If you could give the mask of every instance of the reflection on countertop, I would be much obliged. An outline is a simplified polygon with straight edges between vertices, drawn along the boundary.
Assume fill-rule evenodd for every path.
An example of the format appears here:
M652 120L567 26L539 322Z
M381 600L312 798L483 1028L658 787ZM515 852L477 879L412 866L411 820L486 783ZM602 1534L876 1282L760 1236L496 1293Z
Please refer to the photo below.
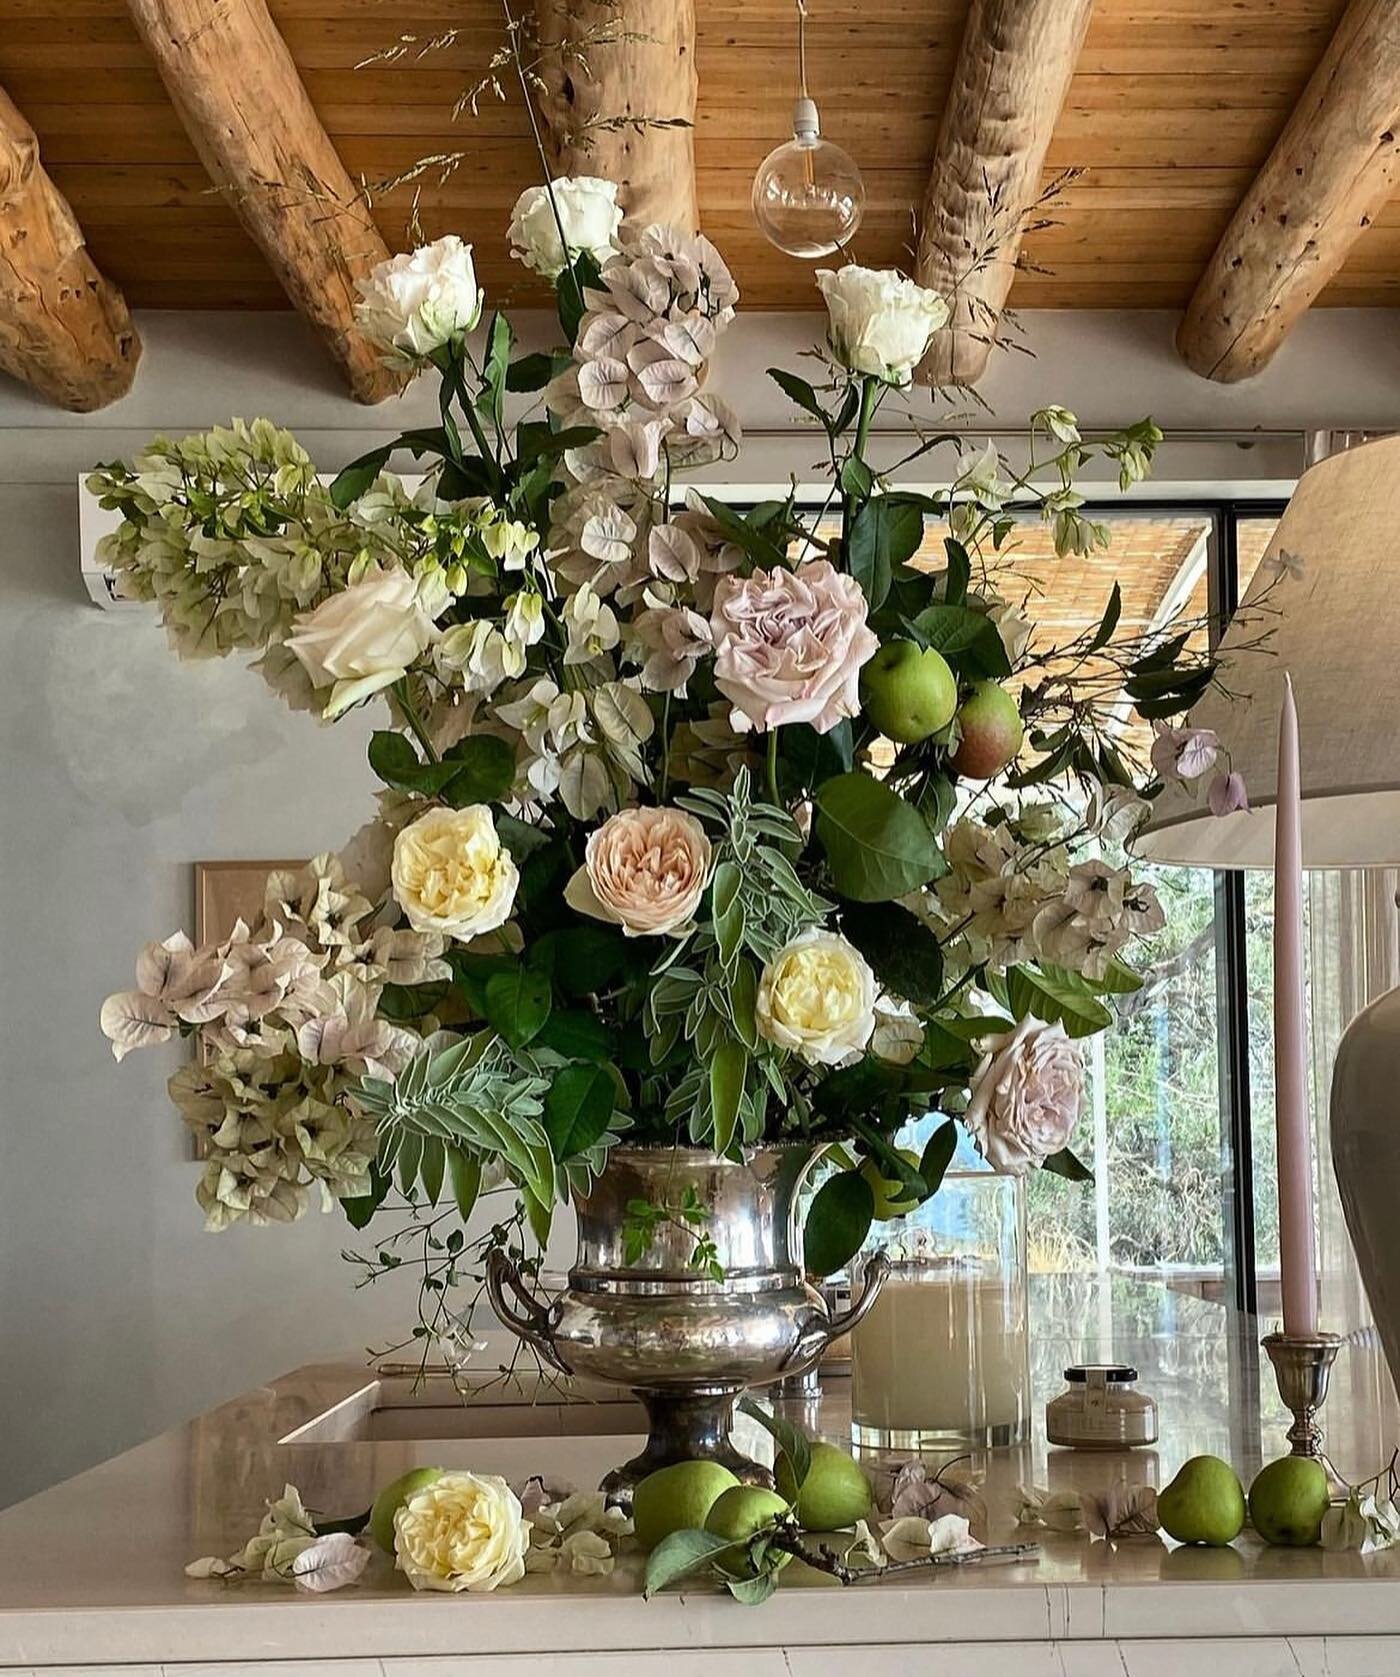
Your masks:
M492 1373L514 1344L492 1337L462 1400L442 1373L417 1386L407 1372L374 1371L352 1363L310 1365L0 1514L0 1665L234 1657L246 1645L262 1656L362 1657L463 1651L868 1643L875 1627L895 1624L910 1643L1060 1638L1362 1634L1400 1636L1400 1558L1265 1549L1247 1532L1230 1551L1177 1550L1154 1538L1111 1545L1045 1534L1037 1561L892 1582L854 1595L795 1565L761 1618L706 1590L641 1603L638 1557L626 1557L607 1580L534 1575L493 1597L416 1598L381 1559L355 1590L323 1599L265 1586L226 1587L183 1577L188 1559L236 1549L287 1480L320 1515L345 1517L367 1509L378 1487L419 1462L588 1486L636 1448L637 1410L624 1392L581 1398L535 1376ZM1115 1482L1166 1483L1185 1457L1209 1451L1232 1459L1244 1478L1283 1450L1284 1413L1257 1345L1258 1325L1209 1302L1137 1280L1052 1277L1035 1282L1032 1320L1037 1433L1031 1444L974 1459L991 1515L990 1541L1009 1540L1017 1484L1093 1490ZM1042 1408L1070 1362L1131 1361L1160 1407L1161 1439L1152 1450L1082 1454L1045 1445ZM1344 1349L1325 1414L1330 1452L1345 1476L1377 1472L1400 1439L1400 1418L1385 1368L1373 1350ZM815 1432L840 1440L849 1435L849 1381L834 1374L817 1400L785 1400L784 1410ZM741 1443L758 1456L771 1442L750 1422Z

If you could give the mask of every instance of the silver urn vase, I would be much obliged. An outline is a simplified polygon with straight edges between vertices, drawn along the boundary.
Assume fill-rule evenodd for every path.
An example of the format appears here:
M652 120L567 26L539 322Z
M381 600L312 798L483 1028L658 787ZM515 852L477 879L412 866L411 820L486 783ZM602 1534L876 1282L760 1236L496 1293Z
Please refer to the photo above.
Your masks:
M820 1150L801 1142L747 1149L741 1162L700 1149L619 1145L587 1195L575 1196L579 1249L564 1293L552 1299L539 1298L504 1251L491 1253L486 1286L497 1317L564 1375L631 1387L645 1407L651 1427L643 1452L608 1476L602 1489L624 1492L654 1470L677 1461L704 1457L718 1460L749 1482L772 1482L766 1470L737 1451L729 1438L735 1400L742 1392L811 1369L831 1341L849 1330L873 1304L885 1276L878 1264L867 1268L864 1292L848 1311L834 1315L804 1276L797 1198ZM679 1207L690 1190L709 1216L698 1228L680 1217L659 1223L649 1248L630 1262L624 1251L627 1206L636 1199L658 1207ZM691 1266L697 1232L713 1242L723 1281Z

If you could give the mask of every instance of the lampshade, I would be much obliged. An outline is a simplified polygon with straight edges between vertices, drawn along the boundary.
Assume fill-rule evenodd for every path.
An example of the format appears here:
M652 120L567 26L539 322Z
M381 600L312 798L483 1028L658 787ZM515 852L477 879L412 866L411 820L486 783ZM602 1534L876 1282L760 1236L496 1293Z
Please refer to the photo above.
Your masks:
M1329 457L1304 473L1220 648L1223 685L1213 685L1190 714L1187 726L1213 729L1245 783L1252 808L1217 818L1206 809L1202 782L1172 783L1157 801L1150 821L1132 847L1145 860L1216 867L1265 867L1272 864L1279 708L1285 671L1293 680L1299 718L1304 866L1320 868L1400 864L1400 437L1392 435Z

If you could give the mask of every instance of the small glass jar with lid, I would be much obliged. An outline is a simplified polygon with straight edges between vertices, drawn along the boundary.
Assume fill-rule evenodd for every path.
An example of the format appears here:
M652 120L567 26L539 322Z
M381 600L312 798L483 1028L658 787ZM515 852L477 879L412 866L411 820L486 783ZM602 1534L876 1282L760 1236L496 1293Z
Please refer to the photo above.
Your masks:
M1158 1420L1155 1400L1137 1389L1138 1371L1124 1364L1074 1365L1064 1370L1066 1390L1046 1404L1046 1436L1050 1443L1070 1448L1093 1450L1120 1450L1151 1445L1158 1439Z

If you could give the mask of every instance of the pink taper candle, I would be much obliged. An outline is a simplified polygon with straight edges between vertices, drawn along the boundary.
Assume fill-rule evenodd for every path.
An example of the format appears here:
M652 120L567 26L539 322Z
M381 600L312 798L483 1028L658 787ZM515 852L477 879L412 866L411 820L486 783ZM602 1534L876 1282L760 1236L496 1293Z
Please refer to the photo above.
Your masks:
M1274 859L1274 1010L1275 1100L1283 1325L1285 1334L1311 1336L1317 1332L1316 1276L1311 1129L1308 1109L1303 947L1301 812L1298 722L1291 680L1285 673L1280 719Z

